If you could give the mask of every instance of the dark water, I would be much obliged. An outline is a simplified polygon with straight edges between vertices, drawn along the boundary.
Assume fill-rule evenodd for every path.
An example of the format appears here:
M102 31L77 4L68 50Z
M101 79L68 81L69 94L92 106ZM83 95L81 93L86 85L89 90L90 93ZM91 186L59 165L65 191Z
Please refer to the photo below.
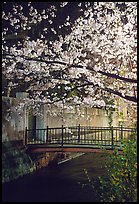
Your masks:
M88 153L76 158L75 158L67 162L57 165L51 165L36 172L30 175L27 175L21 178L16 180L9 183L3 184L2 189L2 201L5 202L96 202L97 200L95 194L91 188L84 188L80 185L87 182L87 178L84 172L84 169L87 169L89 177L92 179L96 179L99 176L104 175L104 169L102 164L105 159L104 155L99 153Z

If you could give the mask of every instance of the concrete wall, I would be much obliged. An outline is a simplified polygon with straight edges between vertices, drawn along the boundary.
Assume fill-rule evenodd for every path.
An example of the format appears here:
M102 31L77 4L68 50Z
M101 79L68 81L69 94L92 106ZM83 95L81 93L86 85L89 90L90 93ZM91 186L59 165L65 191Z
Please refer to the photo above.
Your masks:
M18 112L13 111L10 111L11 107L14 108L15 108L15 104L16 106L19 102L19 100L14 98L3 97L2 100L2 142L14 140L23 140L24 136L24 130L27 123L27 114L26 110L22 112L21 116Z
M50 107L49 107L46 105L44 109L44 127L47 127L47 125L50 127L55 127L62 126L62 124L65 126L76 126L80 124L80 125L85 126L89 126L100 127L109 126L109 118L106 110L94 108L89 108L83 107L83 106L78 108L75 106L73 106L73 109L69 111L65 109L64 111L63 109L63 114L60 115L62 116L57 116L58 113L59 115L61 110L56 107L51 107L52 116L49 112ZM117 126L118 124L118 116L116 112L113 112L113 126Z
M37 116L36 121L36 127L39 128L46 128L47 126L52 127L58 127L63 125L66 126L76 126L80 124L82 126L89 126L100 127L109 126L109 118L107 114L106 110L94 108L87 108L82 106L78 107L76 106L72 106L72 109L68 110L67 109L61 110L54 106L48 107L46 104L45 106L40 108L43 113L43 117ZM14 111L8 112L7 111L10 107L11 106L15 108L15 104L16 106L22 98L21 97L22 95L18 94L18 97L20 96L20 98L12 98L3 97L3 107L2 128L2 142L6 141L17 140L24 140L24 135L25 127L29 128L28 127L29 113L25 109L20 115L19 113ZM117 126L118 124L118 115L115 111L113 114L113 126ZM50 112L51 109L51 114Z

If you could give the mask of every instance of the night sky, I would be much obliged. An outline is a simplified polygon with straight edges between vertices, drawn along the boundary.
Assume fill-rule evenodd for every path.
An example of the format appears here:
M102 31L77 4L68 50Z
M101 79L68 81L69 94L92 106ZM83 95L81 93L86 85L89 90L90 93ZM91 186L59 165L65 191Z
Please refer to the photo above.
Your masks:
M56 31L58 35L64 35L70 33L71 29L71 26L78 17L83 14L85 7L85 2L81 2L81 7L77 7L80 2L68 2L68 4L66 6L62 7L60 7L60 2L31 2L31 5L35 8L36 8L39 13L40 13L45 9L51 8L49 7L52 5L54 5L57 9L56 13L56 17L54 18L48 17L53 20L53 23L51 24L48 23L48 19L44 19L38 24L34 25L34 30L34 35L32 35L32 31L30 32L28 32L28 34L31 38L35 40L35 38L39 37L37 34L39 29L41 33L46 26L48 29L47 38L50 38L50 40L54 40L57 39L57 35L55 36L53 32L49 29L53 27ZM12 7L13 9L13 4L16 5L20 4L21 5L23 6L23 14L26 16L28 16L29 11L28 2L10 2L3 4L2 9L6 13L10 12L13 13ZM7 27L8 25L9 30L8 34L13 34L14 32L14 28L10 25L8 21L3 20L3 26L1 27ZM61 28L58 27L62 25L63 25L67 16L71 17L70 18L70 25L68 26L64 26ZM19 18L19 16L15 15L16 18ZM22 32L20 28L18 32Z

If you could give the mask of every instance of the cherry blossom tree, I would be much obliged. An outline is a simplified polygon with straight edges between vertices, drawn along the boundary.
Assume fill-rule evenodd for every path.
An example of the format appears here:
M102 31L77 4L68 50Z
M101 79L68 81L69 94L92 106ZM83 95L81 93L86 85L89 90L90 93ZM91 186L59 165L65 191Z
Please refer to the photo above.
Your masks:
M115 108L117 98L121 98L131 104L137 103L137 2L78 2L76 5L76 17L71 16L72 11L67 10L72 9L75 3L73 1L71 6L70 2L57 2L49 3L39 2L44 7L39 10L39 6L35 7L32 2L27 2L25 7L23 2L15 3L3 3L2 20L3 18L2 47L2 73L6 81L3 88L3 93L10 95L12 90L18 90L19 86L23 90L29 93L29 97L25 101L28 105L41 103L50 104L54 104L60 107L67 103L78 104L82 104L93 107L103 107L107 108L111 107ZM7 11L7 4L11 5L11 10ZM60 19L63 20L61 25Z

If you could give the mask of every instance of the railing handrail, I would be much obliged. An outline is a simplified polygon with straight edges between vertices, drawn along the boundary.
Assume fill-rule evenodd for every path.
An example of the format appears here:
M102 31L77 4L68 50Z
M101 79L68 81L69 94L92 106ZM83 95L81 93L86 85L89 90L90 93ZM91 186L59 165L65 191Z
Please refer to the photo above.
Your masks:
M65 129L66 127L61 128L63 127L55 127L57 128L53 127L48 127L48 129ZM47 130L47 128L37 128L34 130ZM31 131L35 129L33 129L27 129L27 131Z
M101 129L99 130L103 129L107 129L105 130L110 129L111 131L111 128L115 129L119 129L117 130L121 129L121 126L119 126L115 127L117 126L107 127L103 126L105 127L100 127L86 126L81 126L80 124L80 129L84 128L89 129L94 129L92 130L97 129L97 130ZM62 126L64 127L60 126L62 127L48 127L49 130L50 129L67 129L65 128L70 129L74 128L73 129L75 128L76 129L78 129L79 126ZM124 127L122 125L122 130L136 130L136 128L132 128ZM34 130L46 130L47 128L37 128ZM31 131L35 129L27 129L27 131Z

